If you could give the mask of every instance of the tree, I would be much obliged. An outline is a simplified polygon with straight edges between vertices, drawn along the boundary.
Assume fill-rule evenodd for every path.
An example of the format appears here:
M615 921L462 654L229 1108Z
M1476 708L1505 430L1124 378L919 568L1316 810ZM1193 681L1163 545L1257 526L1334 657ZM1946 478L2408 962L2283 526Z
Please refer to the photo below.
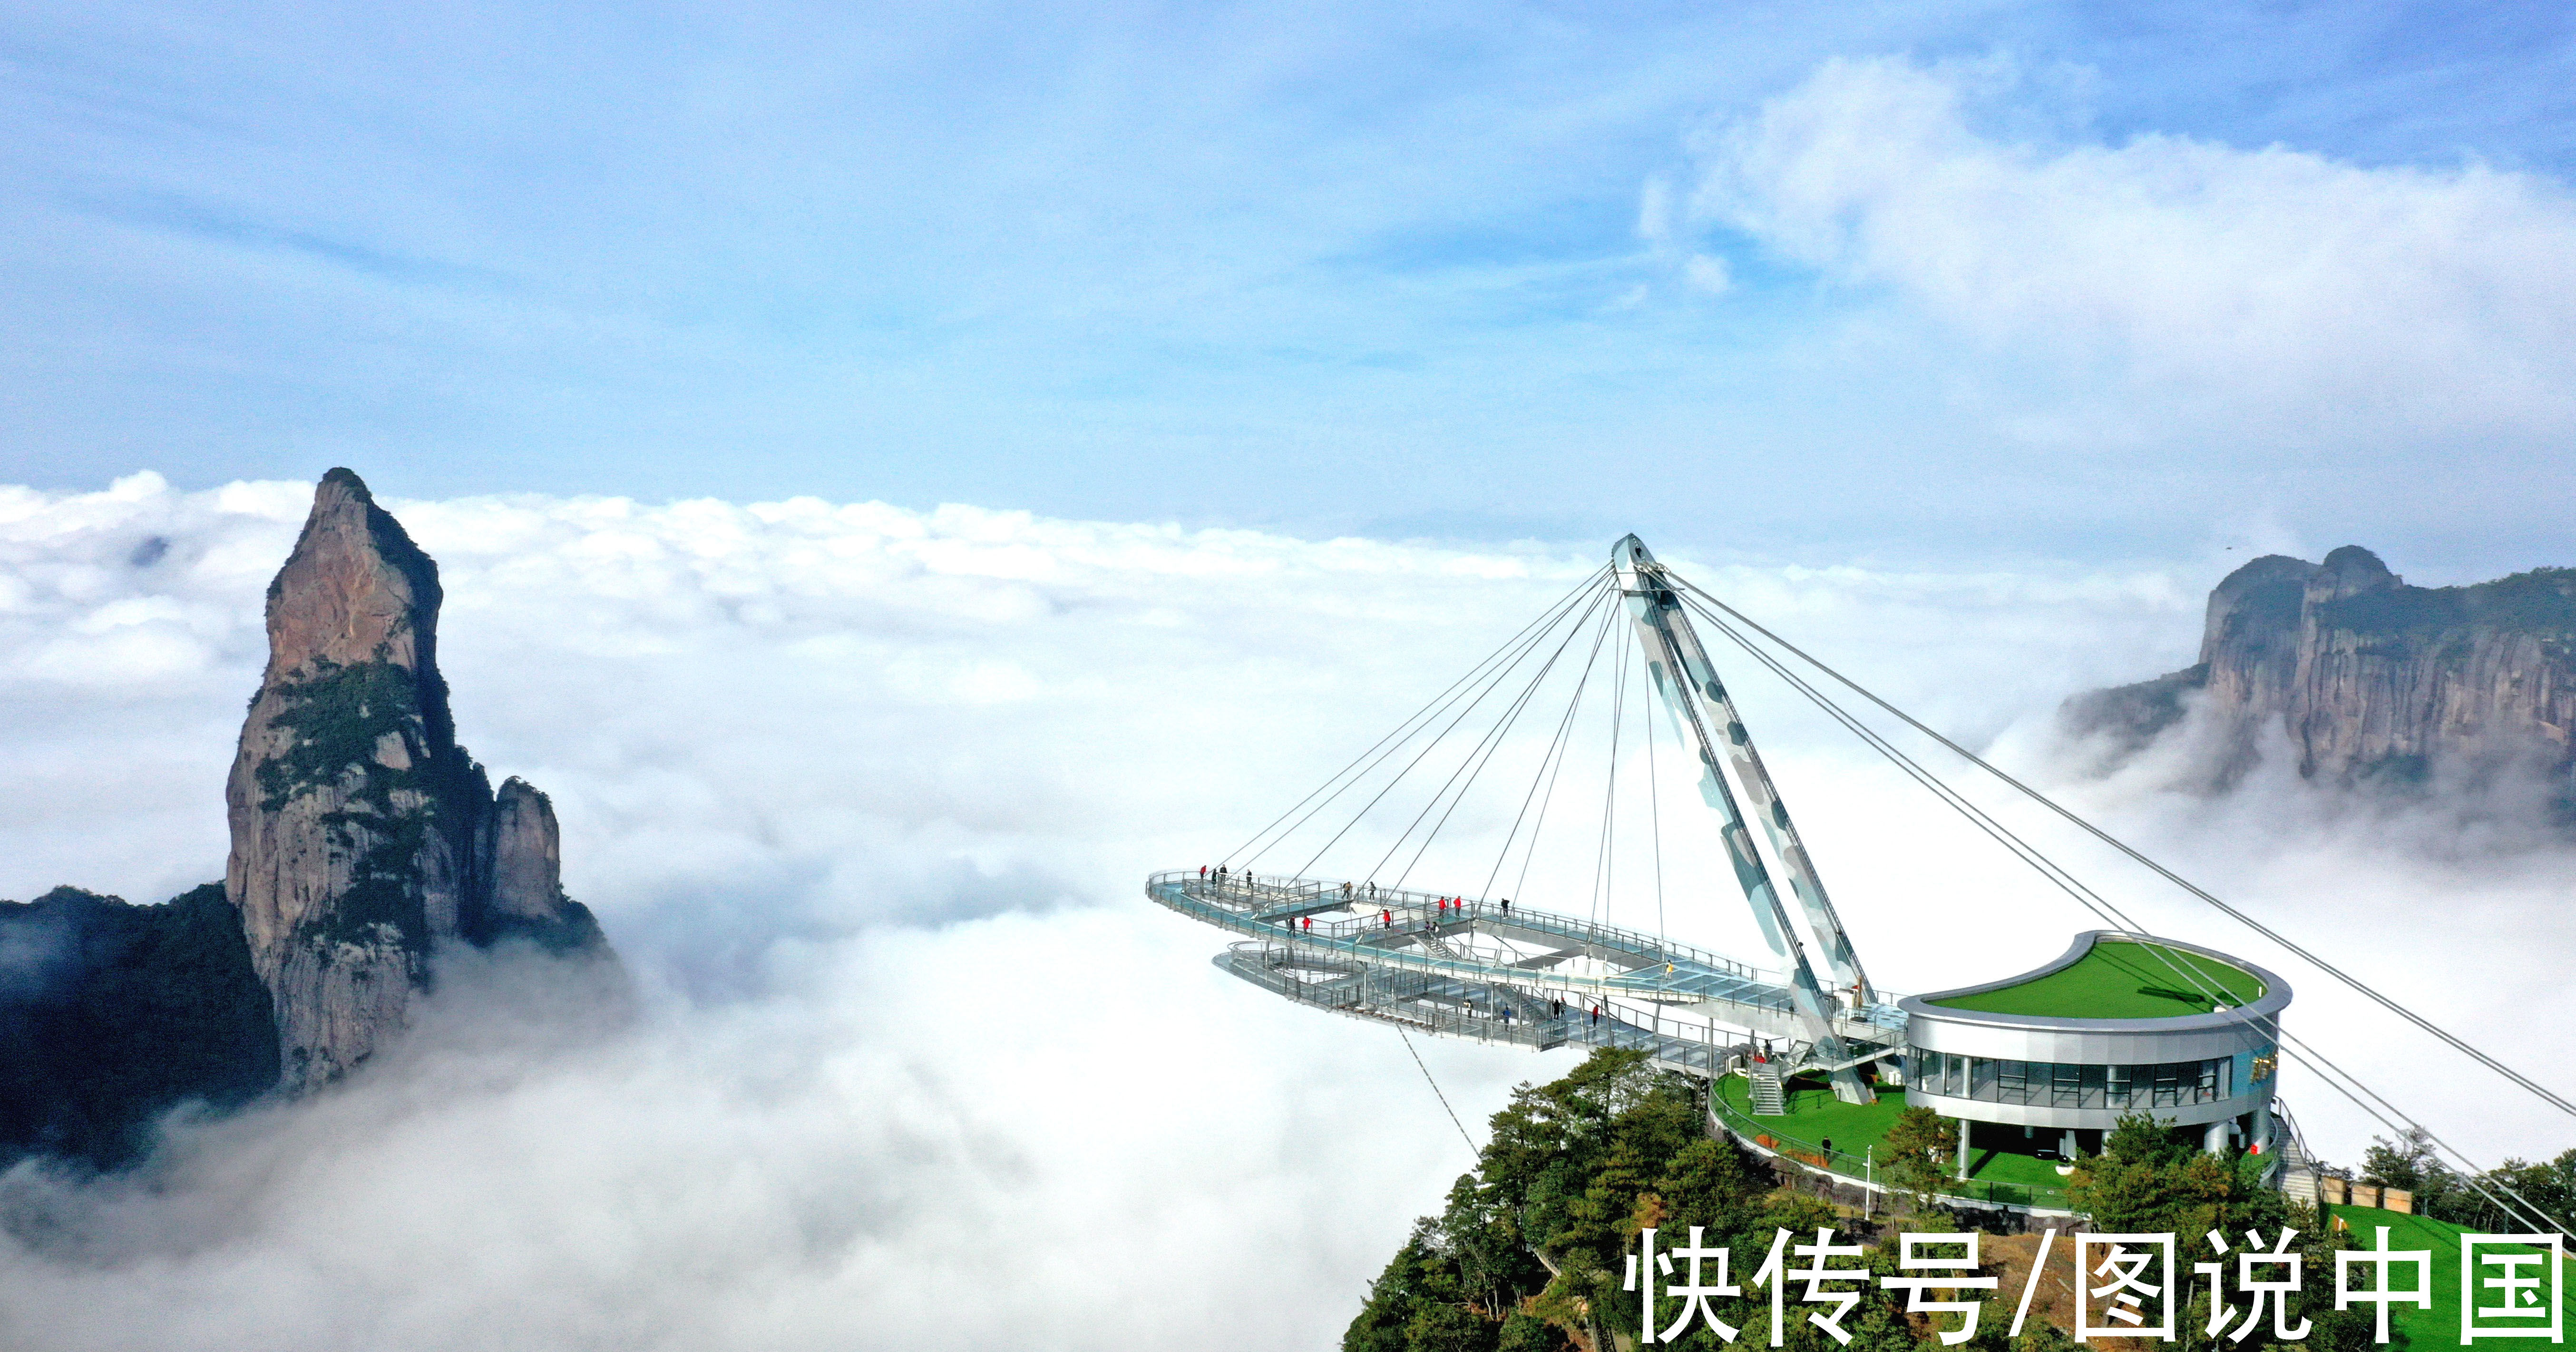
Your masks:
M1492 1137L1473 1172L1458 1179L1440 1216L1423 1219L1377 1281L1343 1339L1348 1352L1562 1352L1573 1337L1635 1340L1641 1330L1637 1296L1621 1290L1628 1260L1640 1253L1643 1228L1658 1228L1658 1250L1680 1245L1699 1226L1705 1243L1733 1250L1740 1283L1783 1227L1800 1236L1851 1225L1825 1203L1777 1188L1774 1176L1728 1138L1710 1136L1699 1083L1654 1067L1640 1053L1604 1050L1553 1084L1520 1087L1491 1121ZM1861 1305L1843 1323L1855 1341L1841 1348L1798 1319L1787 1333L1789 1346L1802 1352L1889 1352L1912 1343L1897 1297L1868 1285ZM1768 1322L1768 1299L1758 1294L1721 1302L1725 1321L1742 1329ZM1716 1351L1714 1339L1696 1326L1675 1345L1675 1352ZM1872 1265L1892 1271L1893 1252L1875 1251ZM1678 1301L1658 1317L1676 1318Z
M1516 1312L1504 1321L1499 1336L1497 1352L1565 1352L1572 1345L1562 1332L1531 1314Z
M1884 1137L1884 1157L1877 1167L1882 1179L1912 1195L1917 1211L1929 1209L1941 1182L1951 1177L1959 1144L1959 1125L1924 1107L1907 1107Z
M2175 1165L2186 1163L2201 1151L2198 1143L2175 1132L2148 1114L2137 1113L2122 1116L2105 1137L2102 1154L2130 1161Z
M2077 1161L2068 1188L2069 1204L2092 1219L2097 1228L2113 1232L2199 1234L2215 1228L2232 1232L2245 1228L2230 1221L2270 1226L2270 1212L2240 1187L2239 1170L2219 1156L2204 1153L2178 1140L2169 1129L2146 1114L2125 1115L2105 1137L2103 1153Z
M2554 1229L2568 1230L2576 1220L2576 1150L2567 1151L2552 1160L2534 1164L2511 1158L2476 1178L2483 1192L2461 1177L2430 1204L2417 1209L2440 1219L2486 1231L2517 1232L2528 1230L2532 1222L2519 1213L2538 1210Z
M1406 1334L1418 1301L1425 1300L1433 1261L1426 1238L1431 1222L1426 1218L1417 1222L1412 1234L1371 1287L1367 1301L1344 1335L1343 1352L1405 1352L1409 1345Z
M2460 1176L2443 1163L2427 1133L2420 1128L2408 1128L2396 1142L2384 1137L2373 1137L2373 1143L2365 1152L2362 1168L2363 1180L2407 1190L2413 1195L2416 1210L2429 1215L2443 1215L2454 1210L2454 1194L2468 1191Z
M2227 1157L2202 1151L2149 1114L2124 1115L2105 1137L2103 1154L2077 1161L2069 1186L2069 1202L2097 1231L2177 1235L2177 1272L2189 1273L2194 1263L2223 1261L2205 1239L2213 1231L2232 1237L2251 1229L2270 1239L2286 1228L2300 1231L2293 1241L2310 1284L2291 1298L2291 1323L2307 1317L2315 1327L2300 1346L2312 1352L2365 1348L2372 1329L2360 1310L2335 1311L2329 1290L2315 1284L2315 1274L2334 1272L2332 1252L2350 1245L2349 1238L2324 1234L2314 1208L2292 1204L2262 1181L2268 1162L2264 1156ZM2209 1302L2205 1287L2185 1291L2190 1301L2177 1320L2184 1349L2208 1349Z

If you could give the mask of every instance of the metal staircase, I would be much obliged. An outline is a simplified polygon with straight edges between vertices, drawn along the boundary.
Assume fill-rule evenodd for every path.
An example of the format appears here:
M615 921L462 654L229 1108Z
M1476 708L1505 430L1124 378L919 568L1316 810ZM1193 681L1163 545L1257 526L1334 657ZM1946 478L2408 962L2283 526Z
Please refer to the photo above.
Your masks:
M1787 1116L1787 1109L1784 1088L1777 1063L1757 1059L1750 1063L1748 1074L1751 1109L1754 1116Z
M2298 1127L2277 1097L2271 1106L2273 1146L2278 1159L2276 1181L2279 1188L2290 1200L2314 1204L2321 1202L2319 1179L2313 1158L2309 1155Z
M1469 955L1461 952L1448 942L1442 929L1435 923L1424 927L1420 932L1417 941L1423 948L1444 958L1459 961L1468 959Z

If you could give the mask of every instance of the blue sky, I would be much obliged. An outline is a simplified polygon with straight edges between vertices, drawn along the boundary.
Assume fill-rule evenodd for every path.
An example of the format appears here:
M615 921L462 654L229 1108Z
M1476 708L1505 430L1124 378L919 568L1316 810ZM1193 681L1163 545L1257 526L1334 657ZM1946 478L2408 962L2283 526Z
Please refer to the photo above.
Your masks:
M332 14L285 8L27 4L0 20L0 479L67 488L150 467L187 486L353 465L398 497L511 492L962 502L1062 516L1407 536L1589 540L1635 527L1688 548L1770 560L2161 557L2369 542L2427 581L2559 561L2576 423L2576 208L2569 199L2576 26L2556 7L1915 5L796 7L506 6Z

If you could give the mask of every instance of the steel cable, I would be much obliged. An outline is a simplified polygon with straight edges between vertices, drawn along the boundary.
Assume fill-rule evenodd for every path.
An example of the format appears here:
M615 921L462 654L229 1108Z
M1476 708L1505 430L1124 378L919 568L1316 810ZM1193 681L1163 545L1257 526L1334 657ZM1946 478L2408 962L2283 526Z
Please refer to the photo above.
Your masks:
M2152 941L2153 936L2127 914L1994 818L1734 629L1724 618L1697 607L1704 619L1754 659L1880 753L2093 914L2123 934ZM2529 1210L2521 1213L2486 1190L2487 1171L2304 1040L2288 1033L2276 1018L2247 1010L2242 1018L2292 1046L2288 1056L2318 1073L2321 1080L2402 1138L2409 1127L2465 1167L2464 1182L2508 1216L2544 1227L2564 1226L2499 1179L2493 1182ZM2198 971L2195 964L2181 963L2153 942L2145 945L2168 969L2216 1005L2233 998ZM2388 1110L2385 1114L2360 1097L2364 1094Z
M1478 673L1518 645L1523 647L1534 646L1590 588L1601 585L1610 569L1605 565L1587 576L1573 588L1544 610L1540 617L1506 640L1455 682L1374 744L1241 845L1220 860L1229 863L1260 841L1319 795L1332 787L1391 741L1410 741L1411 731L1419 721L1425 724L1456 698L1458 693L1476 679ZM1332 801L1394 751L1390 748L1360 772L1286 829L1292 833ZM1279 842L1275 840L1261 849L1262 854ZM1245 863L1253 862L1260 856L1256 854Z
M2179 888L2257 932L2377 1004L2567 1114L2576 1117L2576 1105L2330 963L2266 925L2181 876L1923 723L1693 584L1683 581L1684 587L1791 654L2030 799Z

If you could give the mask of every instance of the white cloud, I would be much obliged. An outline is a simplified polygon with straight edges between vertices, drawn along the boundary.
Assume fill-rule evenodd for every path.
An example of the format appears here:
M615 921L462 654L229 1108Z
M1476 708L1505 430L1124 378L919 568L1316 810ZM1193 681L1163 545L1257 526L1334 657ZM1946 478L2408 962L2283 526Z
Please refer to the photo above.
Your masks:
M1684 278L1693 288L1711 295L1722 295L1732 288L1731 272L1723 259L1705 253L1693 253L1684 262Z
M1469 551L809 500L746 505L522 497L390 504L441 565L448 599L440 642L464 741L499 774L524 774L557 797L571 890L594 906L646 988L642 1022L599 1038L542 1038L512 973L467 967L403 1058L318 1103L183 1133L164 1171L135 1186L10 1176L0 1206L45 1243L0 1243L0 1341L27 1348L1112 1346L1302 1348L1331 1344L1413 1215L1435 1208L1466 1153L1402 1047L1384 1031L1282 1005L1209 966L1224 939L1147 906L1141 875L1220 856L1594 567L1600 548ZM274 483L187 493L127 479L110 495L0 490L0 728L13 782L0 804L0 896L73 882L152 900L221 873L221 777L263 654L261 590L293 538L309 489ZM2067 691L2181 665L2195 645L2204 568L1953 573L1689 566L1694 575L1942 725L1988 739L2045 712ZM2500 865L2436 859L2319 810L2295 832L2120 780L2086 801L2377 973L2448 972L2427 1003L2466 1029L2567 1027L2550 855L2516 840ZM2050 956L2085 923L1752 676L1741 695L1880 978L1903 990ZM1472 1127L1518 1078L1556 1074L1568 1060L1441 1042L1420 1049ZM1742 910L1676 842L1668 871L1672 927L1751 956ZM2555 1150L2553 1126L2502 1110L2460 1129L2489 1150ZM2485 927L2381 942L2426 893ZM2427 1062L2401 1084L2436 1112L2477 1087ZM2241 937L2172 907L2159 922L2232 948ZM2302 1100L2303 1114L2348 1156L2360 1137ZM1462 873L1489 840L1427 861ZM2546 935L2492 954L2484 934Z
M2576 203L2557 183L2487 168L2362 167L2279 145L2249 150L2173 135L2142 134L2118 144L2015 141L1981 129L2016 88L2011 68L1993 63L1929 67L1896 59L1828 61L1796 89L1698 137L1690 219L1747 235L1778 255L1853 284L1885 287L1924 314L1999 351L2084 380L2124 381L2143 425L2161 430L2178 418L2241 432L2245 420L2301 446L2351 435L2460 440L2493 434L2563 436L2576 423Z

